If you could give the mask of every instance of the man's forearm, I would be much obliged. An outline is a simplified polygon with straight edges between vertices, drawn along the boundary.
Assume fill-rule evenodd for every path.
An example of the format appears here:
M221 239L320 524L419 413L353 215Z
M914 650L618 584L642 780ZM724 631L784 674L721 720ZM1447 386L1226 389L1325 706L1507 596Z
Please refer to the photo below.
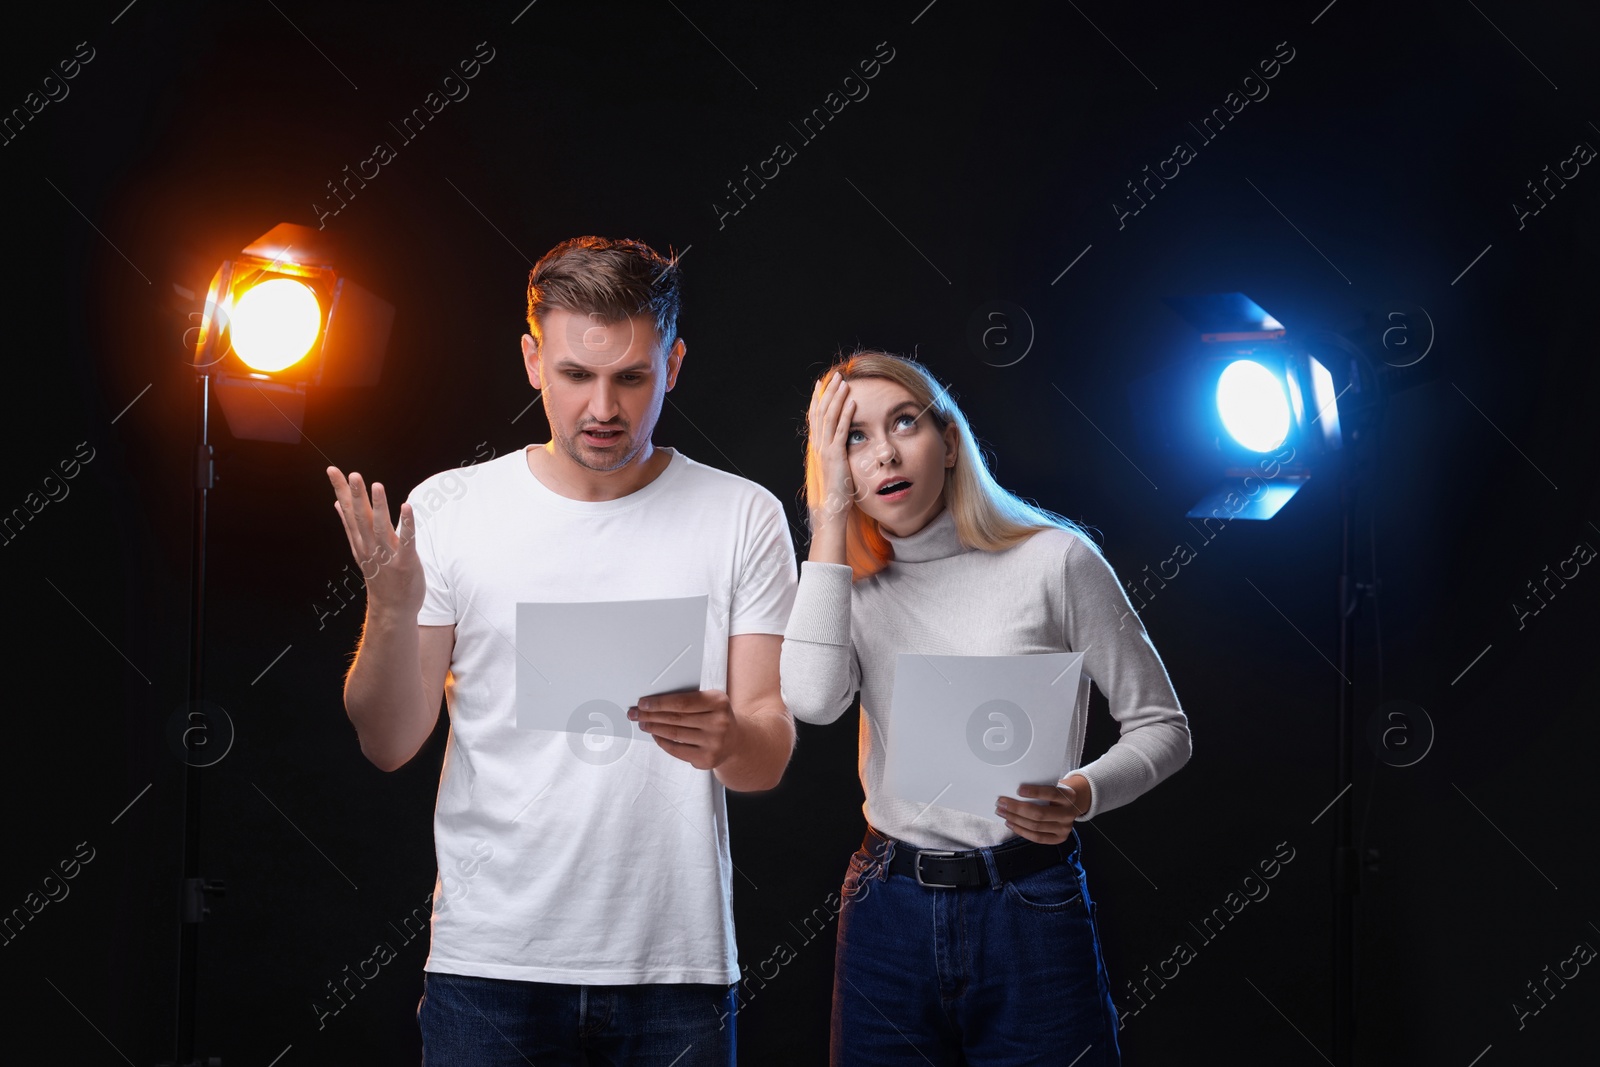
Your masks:
M739 717L741 737L735 752L715 768L714 773L727 789L737 791L758 791L774 788L779 782L792 754L795 741L795 731L792 718L781 703L768 706L755 713Z
M360 645L345 684L344 699L347 713L358 734L363 754L380 769L395 770L411 759L426 740L437 720L437 708L426 709L421 674L418 628L414 618L407 620L374 610L369 602Z

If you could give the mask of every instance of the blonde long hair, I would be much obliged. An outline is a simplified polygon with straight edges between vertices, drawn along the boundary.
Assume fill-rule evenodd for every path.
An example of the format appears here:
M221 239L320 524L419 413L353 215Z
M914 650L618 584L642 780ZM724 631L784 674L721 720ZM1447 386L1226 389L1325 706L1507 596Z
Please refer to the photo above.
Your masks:
M966 547L996 552L1012 547L1043 529L1060 528L1079 534L1097 553L1101 549L1079 524L1021 498L1000 486L992 475L967 420L945 387L918 361L881 350L858 349L829 368L820 378L824 382L837 372L844 380L885 379L903 386L919 406L931 416L941 436L949 425L957 427L957 452L955 464L945 470L944 495L946 508L952 513L959 541ZM853 580L859 580L886 568L893 560L893 549L877 522L857 507L851 507L846 526L846 559L853 571ZM808 527L814 532L813 511L821 502L820 459L810 442L807 428L805 496Z

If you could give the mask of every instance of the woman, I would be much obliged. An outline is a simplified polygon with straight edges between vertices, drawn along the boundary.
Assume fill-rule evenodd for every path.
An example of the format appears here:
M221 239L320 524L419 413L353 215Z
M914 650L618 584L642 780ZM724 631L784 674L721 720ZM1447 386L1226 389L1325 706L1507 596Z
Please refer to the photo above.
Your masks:
M832 1065L1056 1064L1089 1067L1119 1063L1118 1028L1074 824L1129 802L1184 765L1191 751L1187 723L1159 657L1108 563L1078 526L1004 491L989 473L965 418L948 394L920 364L885 352L860 350L829 371L815 386L809 412L806 488L813 537L783 644L781 674L784 699L796 718L818 724L836 721L862 692L859 765L869 831L845 875L838 931L831 1045ZM1053 785L1020 785L1013 797L996 797L997 820L887 795L882 788L895 655L1012 655L1083 651L1077 706L1082 723L1092 679L1106 695L1122 736L1107 752ZM1068 755L1076 766L1084 739L1080 730Z

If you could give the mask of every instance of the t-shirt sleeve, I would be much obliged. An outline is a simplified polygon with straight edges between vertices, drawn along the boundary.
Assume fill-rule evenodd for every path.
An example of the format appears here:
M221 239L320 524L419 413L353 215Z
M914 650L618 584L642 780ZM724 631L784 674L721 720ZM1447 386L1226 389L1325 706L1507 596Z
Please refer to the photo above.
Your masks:
M792 539L781 503L771 493L762 494L760 506L751 510L756 533L747 542L750 547L731 600L728 632L730 636L749 633L783 634L793 605L797 583L797 570Z
M436 538L437 532L433 525L431 513L420 502L423 486L418 485L408 500L412 507L416 531L416 547L425 578L426 590L424 601L417 618L418 625L453 625L459 622L455 610L453 593L439 565Z
M1120 725L1120 738L1104 754L1073 771L1090 782L1091 808L1078 818L1085 821L1100 813L1127 804L1185 765L1191 754L1190 730L1164 665L1109 562L1079 534L1065 553L1063 626L1066 648L1084 653L1083 670L1107 698L1112 715Z

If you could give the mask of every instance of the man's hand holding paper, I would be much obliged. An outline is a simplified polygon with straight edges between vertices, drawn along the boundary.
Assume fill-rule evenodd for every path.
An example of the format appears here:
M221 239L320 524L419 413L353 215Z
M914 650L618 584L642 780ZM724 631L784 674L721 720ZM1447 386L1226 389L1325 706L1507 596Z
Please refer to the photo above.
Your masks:
M667 693L642 697L637 705L628 709L628 717L653 738L664 751L702 770L714 769L739 748L741 725L727 693L721 690L702 690L693 692Z

